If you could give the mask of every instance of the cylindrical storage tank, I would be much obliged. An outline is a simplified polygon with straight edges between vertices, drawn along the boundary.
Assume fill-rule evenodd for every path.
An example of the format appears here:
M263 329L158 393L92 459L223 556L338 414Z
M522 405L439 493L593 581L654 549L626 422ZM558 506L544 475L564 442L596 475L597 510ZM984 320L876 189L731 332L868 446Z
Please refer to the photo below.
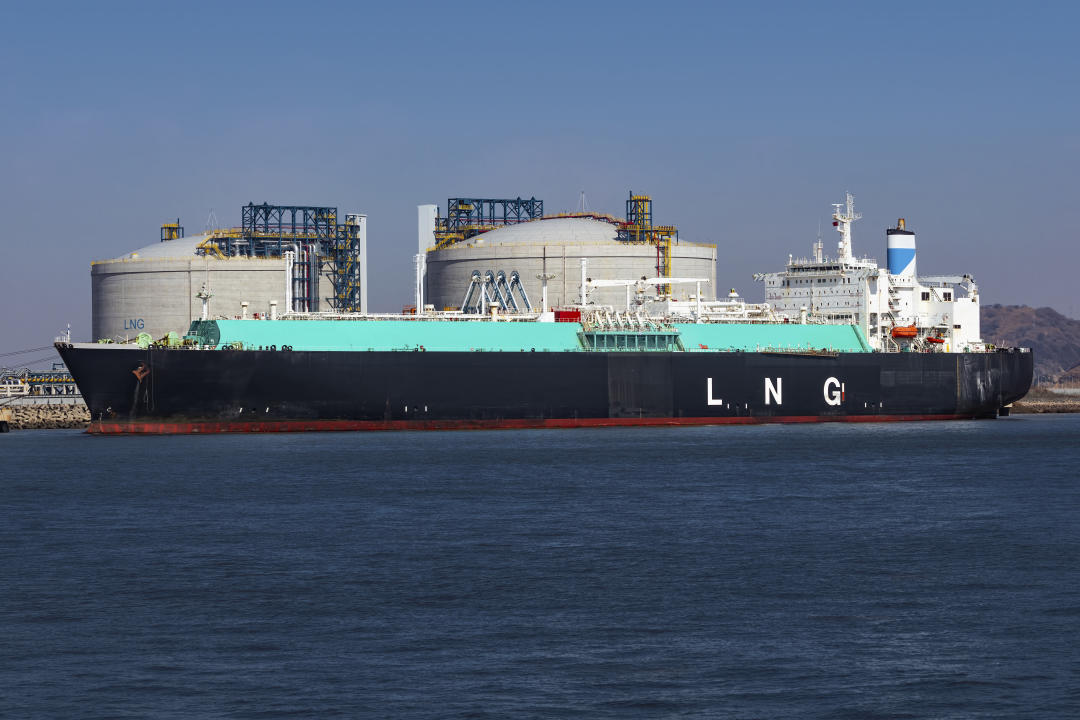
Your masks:
M285 260L281 258L233 258L221 259L197 254L197 245L207 238L201 235L169 240L146 247L119 258L94 262L91 266L93 339L128 340L144 332L157 339L173 330L183 336L192 321L202 316L202 301L198 294L205 285L213 295L208 302L209 318L240 316L242 302L249 302L249 316L270 314L272 302L277 302L278 311L287 310L285 303L287 278Z
M620 242L617 226L610 222L587 217L563 217L541 219L499 228L443 249L428 251L425 300L439 310L460 308L474 272L518 273L534 310L540 310L543 273L552 277L548 282L549 304L554 307L578 304L580 289L580 259L587 259L587 276L594 280L634 280L657 277L657 248L653 244ZM671 245L671 277L708 279L702 287L703 298L710 301L716 297L716 245L679 241ZM626 289L622 287L599 287L590 290L588 302L624 310L626 305ZM676 299L686 299L695 292L695 286L683 284L671 288Z
M906 280L914 280L916 276L916 250L915 233L906 229L905 220L902 218L898 220L897 228L887 228L887 261L888 269L891 275L902 277Z

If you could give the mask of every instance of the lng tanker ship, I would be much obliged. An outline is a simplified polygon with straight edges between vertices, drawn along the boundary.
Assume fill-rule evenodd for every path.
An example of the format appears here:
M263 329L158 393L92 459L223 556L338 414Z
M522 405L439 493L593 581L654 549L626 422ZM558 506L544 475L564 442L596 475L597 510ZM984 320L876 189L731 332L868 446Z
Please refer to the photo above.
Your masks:
M706 278L653 277L614 283L626 285L626 307L597 306L588 297L600 281L590 281L582 259L579 303L550 310L545 299L539 311L516 311L499 295L488 298L480 286L480 314L464 313L474 288L469 289L462 310L433 312L417 302L418 313L405 315L294 313L212 319L206 309L181 338L174 333L158 342L144 335L133 344L57 342L57 349L76 380L91 413L91 433L163 433L484 428L992 418L1003 413L1029 390L1033 366L1029 350L992 348L979 339L977 288L971 276L922 278L915 275L914 235L901 222L888 232L888 269L851 253L851 225L857 218L850 198L832 214L841 238L836 258L825 258L819 239L809 260L790 259L784 272L757 276L766 283L766 303L746 304L734 291L721 301L704 300L700 287ZM677 300L670 288L695 284L696 294Z

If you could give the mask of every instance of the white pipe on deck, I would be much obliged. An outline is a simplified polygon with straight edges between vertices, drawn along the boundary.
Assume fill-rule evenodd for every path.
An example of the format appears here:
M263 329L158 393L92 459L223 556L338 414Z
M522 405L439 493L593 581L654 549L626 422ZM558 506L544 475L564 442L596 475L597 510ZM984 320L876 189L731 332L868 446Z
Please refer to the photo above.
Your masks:
M580 258L580 304L583 308L586 306L587 290L586 286L587 282L587 258Z

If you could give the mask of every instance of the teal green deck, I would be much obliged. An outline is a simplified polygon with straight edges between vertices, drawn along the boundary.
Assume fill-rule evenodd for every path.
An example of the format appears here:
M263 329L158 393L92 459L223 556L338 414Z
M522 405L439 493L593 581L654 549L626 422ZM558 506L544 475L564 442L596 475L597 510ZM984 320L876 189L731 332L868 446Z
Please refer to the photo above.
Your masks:
M580 336L583 327L576 323L406 320L219 320L193 322L189 336L199 336L203 344L222 346L239 343L246 349L288 346L297 351L410 351L415 350L467 352L472 351L518 352L522 351L585 352ZM689 352L773 351L826 350L840 352L870 352L860 330L853 326L834 325L764 324L675 324L682 347ZM211 342L217 333L217 343Z
M793 351L804 350L827 350L839 352L871 352L870 348L859 328L849 325L754 324L676 324L685 349L690 352L725 351L743 351L747 352L773 350Z
M429 351L555 351L582 350L577 334L581 328L575 323L395 320L214 320L220 333L219 345L240 342L246 348L289 345L293 350L330 351L410 351L422 348Z

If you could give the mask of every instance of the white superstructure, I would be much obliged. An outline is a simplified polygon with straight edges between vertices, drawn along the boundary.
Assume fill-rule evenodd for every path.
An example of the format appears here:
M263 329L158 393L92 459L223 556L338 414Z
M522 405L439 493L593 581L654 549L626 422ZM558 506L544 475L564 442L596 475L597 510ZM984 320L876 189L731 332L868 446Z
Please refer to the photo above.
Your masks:
M917 276L915 236L903 219L887 231L888 267L880 268L875 259L855 257L852 246L852 225L862 217L854 211L854 197L848 192L845 204L834 204L833 225L840 234L836 258L825 257L820 237L814 245L812 259L796 259L790 256L784 271L754 275L765 283L766 301L777 315L794 321L859 325L874 349L884 351L904 350L958 352L981 350L978 289L971 276Z

